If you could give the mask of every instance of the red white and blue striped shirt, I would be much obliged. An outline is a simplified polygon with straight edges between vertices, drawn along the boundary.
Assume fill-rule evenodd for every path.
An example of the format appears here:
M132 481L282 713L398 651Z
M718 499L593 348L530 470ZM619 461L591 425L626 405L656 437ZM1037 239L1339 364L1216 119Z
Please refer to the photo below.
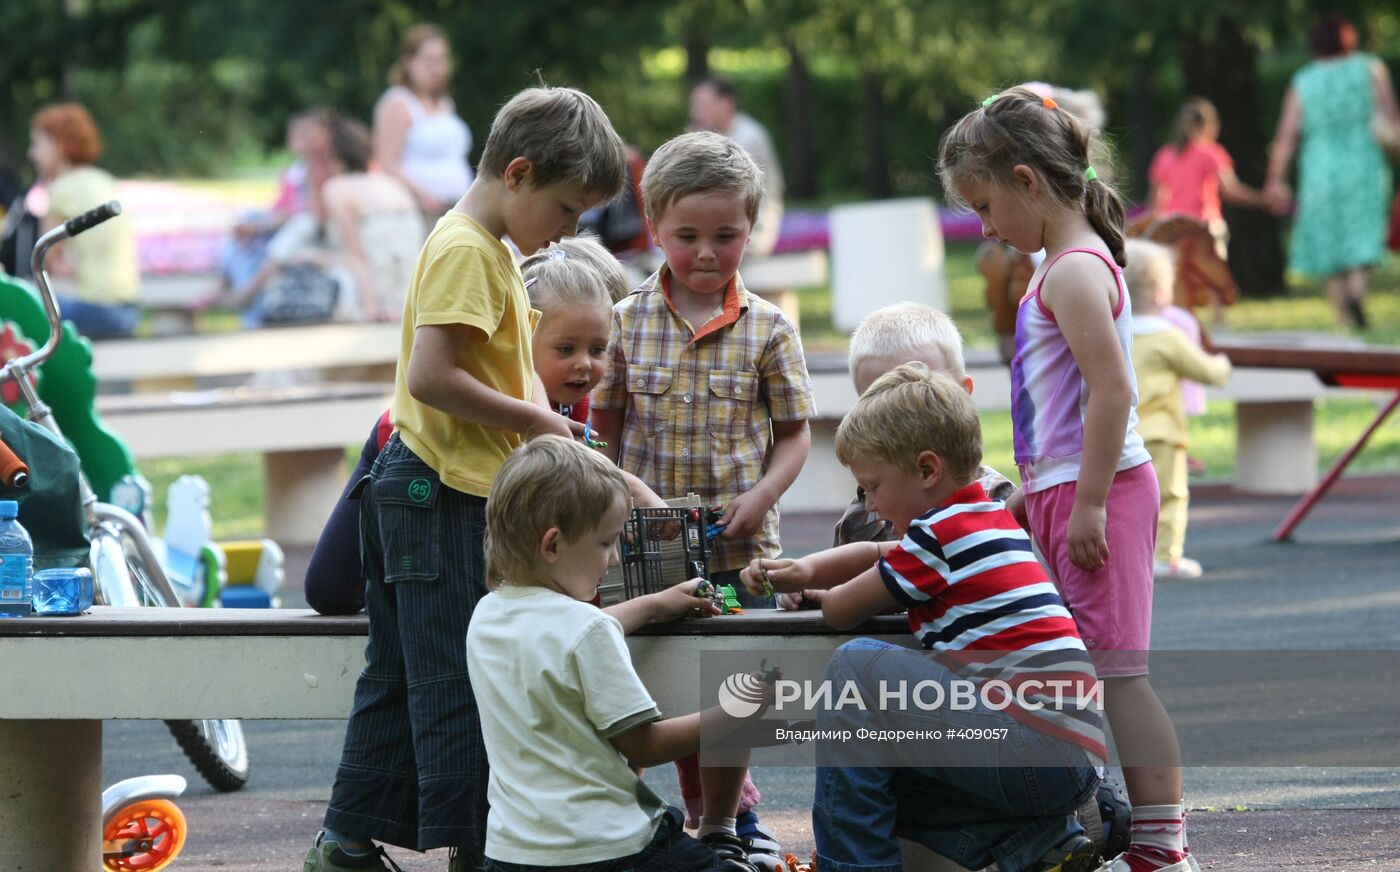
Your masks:
M877 564L883 580L893 599L908 608L909 627L925 648L934 650L954 671L982 686L988 700L1004 703L1006 712L1021 722L1083 748L1096 762L1106 759L1101 702L1093 666L1073 618L1032 550L1031 541L1002 502L990 499L976 481L951 495L947 502L911 522L904 539Z

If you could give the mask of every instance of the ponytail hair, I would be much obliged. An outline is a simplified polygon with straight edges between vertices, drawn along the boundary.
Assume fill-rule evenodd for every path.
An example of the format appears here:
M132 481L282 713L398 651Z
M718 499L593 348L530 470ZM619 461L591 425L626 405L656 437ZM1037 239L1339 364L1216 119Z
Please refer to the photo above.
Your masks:
M971 179L1008 186L1016 166L1025 165L1037 173L1048 196L1066 209L1081 208L1119 266L1126 265L1123 240L1126 214L1123 202L1106 177L1110 168L1109 151L1095 130L1075 115L1059 107L1052 98L1041 96L1024 87L1014 87L988 99L981 107L960 119L941 139L939 154L939 171L946 199L957 204L957 183Z

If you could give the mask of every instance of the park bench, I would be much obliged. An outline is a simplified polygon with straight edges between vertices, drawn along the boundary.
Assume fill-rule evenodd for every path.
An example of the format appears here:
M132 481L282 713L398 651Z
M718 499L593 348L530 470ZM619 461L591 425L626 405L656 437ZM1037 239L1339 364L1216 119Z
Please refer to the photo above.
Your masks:
M1266 369L1253 360L1242 360L1226 387L1208 389L1208 396L1234 401L1237 421L1235 490L1253 493L1302 494L1317 482L1317 456L1313 433L1314 401L1343 391L1323 384L1305 362L1289 367L1285 361ZM855 481L837 459L834 444L836 428L857 399L844 352L808 352L807 359L818 416L811 421L812 447L807 463L783 499L786 506L801 506L806 511L844 511L855 491ZM1009 370L991 350L969 350L965 356L966 371L974 383L973 400L979 412L1010 410L1011 391ZM1015 480L1015 470L1001 470Z
M196 387L199 383L295 371L313 373L317 380L349 378L360 381L392 381L401 340L400 325L368 322L249 330L233 332L98 341L93 344L93 368L100 385L135 383L141 389Z
M740 273L748 290L779 307L793 324L800 329L799 306L796 288L826 285L828 278L828 255L823 250L808 250L757 257L746 257L741 264Z
M389 384L336 383L273 388L223 388L204 391L100 396L97 403L98 412L138 459L251 452L261 453L263 462L264 530L283 545L313 545L346 481L345 447L362 444L379 415L392 403L392 389Z
M94 608L89 616L74 618L35 618L0 621L0 701L0 782L6 785L6 801L0 804L0 845L4 845L6 869L90 869L99 867L102 722L109 719L172 719L227 718L261 719L344 718L350 711L356 679L363 666L367 626L365 617L321 617L308 611L219 609ZM715 702L700 700L699 652L762 650L775 661L787 652L832 650L854 635L878 636L896 644L911 641L904 617L879 617L849 634L827 630L818 612L768 613L651 626L628 638L635 665L663 712L670 715L696 711ZM161 665L156 672L132 669L140 663Z

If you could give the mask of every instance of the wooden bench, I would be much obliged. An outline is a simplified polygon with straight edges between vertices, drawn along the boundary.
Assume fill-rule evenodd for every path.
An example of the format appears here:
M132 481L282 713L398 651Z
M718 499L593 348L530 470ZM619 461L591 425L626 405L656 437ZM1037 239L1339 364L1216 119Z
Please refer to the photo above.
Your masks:
M301 327L265 328L233 332L99 341L93 344L93 370L100 385L137 383L141 388L189 388L203 381L290 372L311 372L319 380L347 377L359 381L392 381L401 341L401 330L398 324L332 324Z
M746 257L741 264L740 273L747 289L782 309L794 326L800 328L799 305L796 288L826 285L828 278L828 255L820 249L759 257Z
M0 621L0 701L0 782L5 785L6 801L0 804L0 845L4 846L6 869L82 870L99 868L102 720L128 718L153 719L239 718L256 719L344 718L349 714L357 676L363 667L367 625L365 617L321 617L309 611L99 608L80 618L35 618ZM768 613L651 626L628 639L635 665L664 713L681 714L701 709L698 653L713 650L784 652L832 650L854 635L873 635L899 644L910 639L903 617L880 617L848 635L827 630L817 612ZM157 678L132 669L138 663L160 663Z
M1317 458L1312 426L1314 401L1343 392L1322 384L1309 366L1262 369L1248 362L1238 367L1226 387L1208 389L1208 396L1234 401L1237 419L1237 463L1234 487L1241 492L1302 494L1317 482ZM834 442L837 425L858 399L849 372L846 353L813 352L806 355L818 416L811 421L812 449L805 467L783 498L784 506L801 506L804 511L844 511L855 492L855 480L836 458ZM1009 370L991 350L969 350L965 356L965 369L974 382L973 399L979 412L1010 411L1011 389ZM1001 470L1016 480L1015 470Z
M219 276L211 273L141 275L137 301L142 311L148 314L150 329L156 336L188 334L194 333L202 301L213 294L219 283Z
M256 451L263 455L265 532L283 544L314 544L346 480L345 449L363 443L374 423L392 401L391 385L339 383L270 389L228 388L189 393L115 395L98 397L97 410L138 459Z

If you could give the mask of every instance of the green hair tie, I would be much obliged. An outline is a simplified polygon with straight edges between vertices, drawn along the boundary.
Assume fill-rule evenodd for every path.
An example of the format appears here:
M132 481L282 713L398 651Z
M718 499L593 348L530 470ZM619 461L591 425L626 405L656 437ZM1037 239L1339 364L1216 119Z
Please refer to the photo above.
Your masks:
M1003 95L999 93L988 97L981 103L983 109L988 108L991 104Z
M1096 171L1092 166L1088 166L1084 171L1084 178L1088 181L1093 181L1098 179L1098 175Z

